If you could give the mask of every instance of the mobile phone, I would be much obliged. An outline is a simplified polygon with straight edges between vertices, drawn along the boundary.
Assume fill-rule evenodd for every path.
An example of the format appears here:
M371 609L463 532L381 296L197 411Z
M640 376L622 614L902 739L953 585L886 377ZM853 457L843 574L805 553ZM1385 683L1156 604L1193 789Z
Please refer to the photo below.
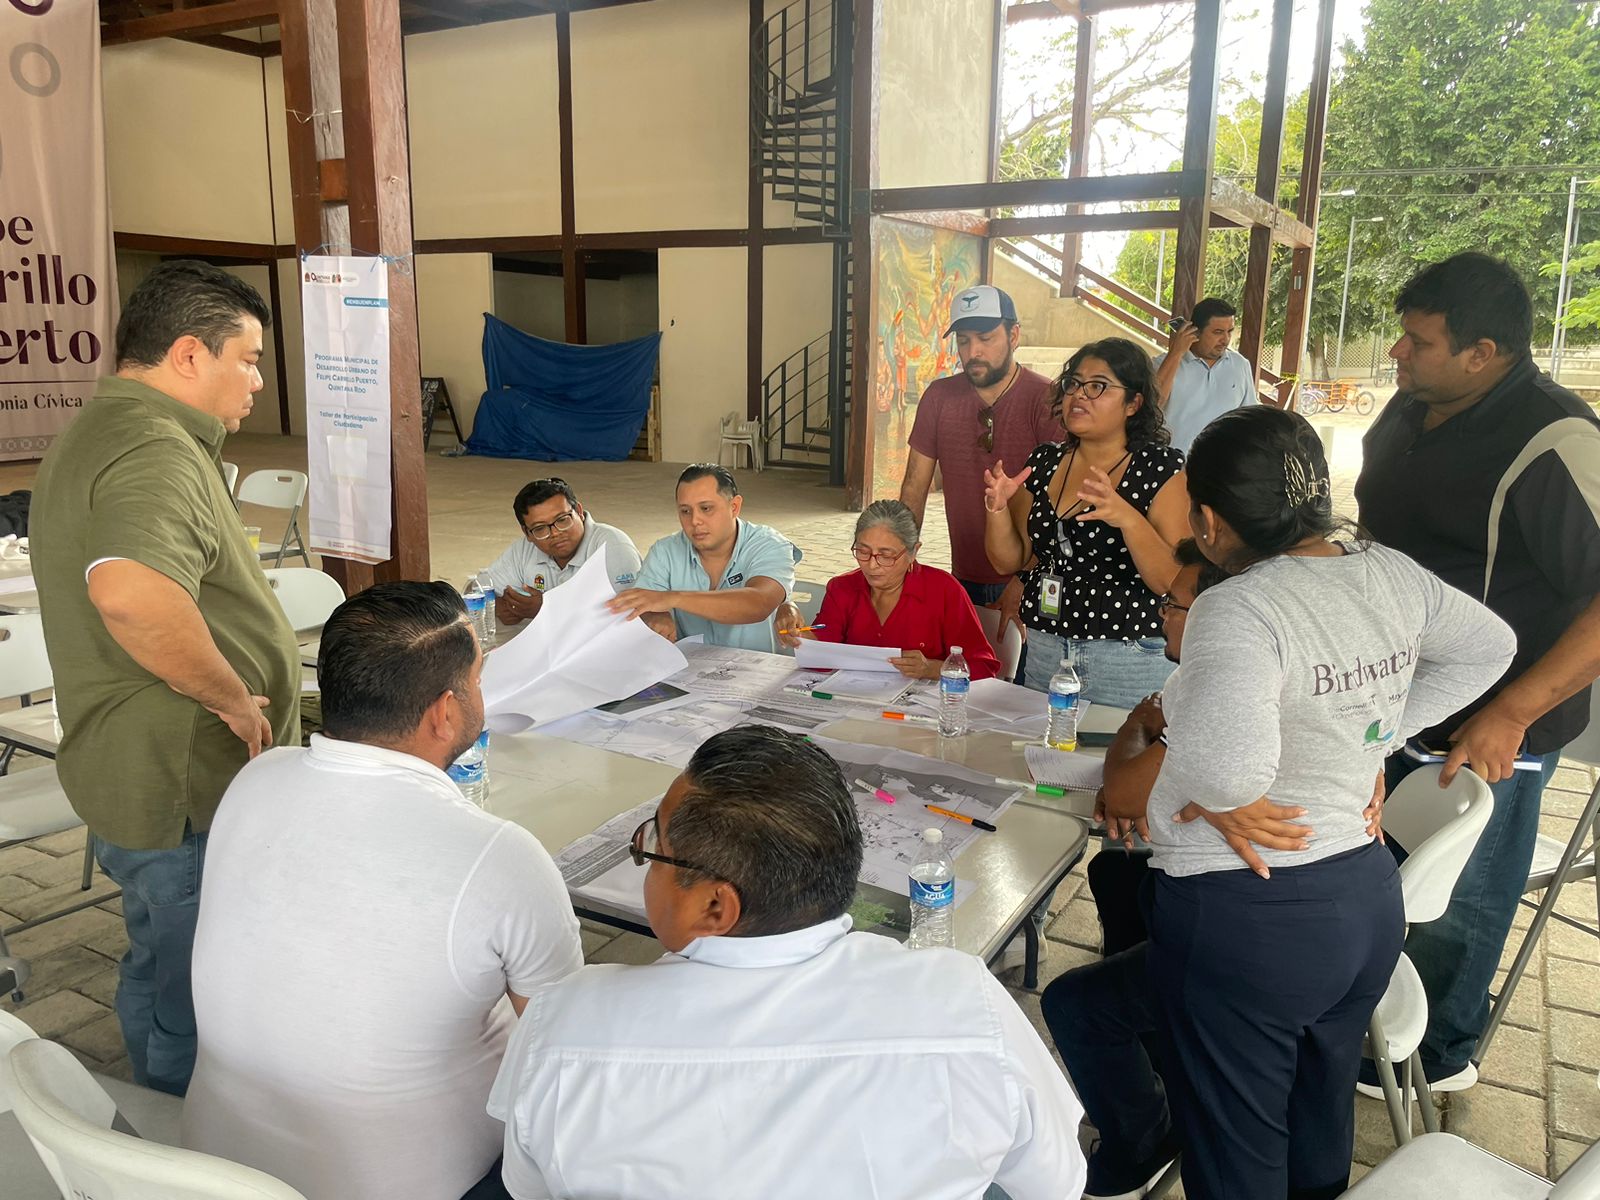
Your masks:
M1443 763L1448 757L1452 747L1448 743L1436 742L1424 742L1420 739L1413 739L1404 745L1403 752L1409 759L1422 764L1430 764ZM1542 770L1542 760L1538 757L1522 751L1513 764L1514 770Z
M1187 319L1181 316L1176 316L1166 321L1166 327L1172 332L1177 332L1186 326L1188 323Z

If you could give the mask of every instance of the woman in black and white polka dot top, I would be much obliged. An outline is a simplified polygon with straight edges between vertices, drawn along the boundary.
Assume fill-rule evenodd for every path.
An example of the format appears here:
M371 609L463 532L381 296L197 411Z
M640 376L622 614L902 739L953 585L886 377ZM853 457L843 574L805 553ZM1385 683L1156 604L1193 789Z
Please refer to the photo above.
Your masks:
M1002 462L986 475L986 550L997 571L1020 572L1024 587L1021 616L1028 632L1024 684L1044 692L1063 658L1070 658L1080 675L1086 700L1128 709L1162 686L1173 665L1166 659L1158 606L1178 568L1172 549L1188 532L1188 503L1181 452L1171 447L1160 407L1155 402L1154 372L1148 354L1128 339L1109 338L1083 346L1066 364L1054 388L1054 404L1068 436L1061 444L1040 444L1017 475L1008 475Z

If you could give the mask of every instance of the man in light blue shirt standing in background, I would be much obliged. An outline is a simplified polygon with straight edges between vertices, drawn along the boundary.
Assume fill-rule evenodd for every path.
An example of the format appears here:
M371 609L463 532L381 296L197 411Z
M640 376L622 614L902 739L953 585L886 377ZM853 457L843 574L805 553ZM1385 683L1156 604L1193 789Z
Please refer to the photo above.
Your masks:
M707 644L777 652L771 615L792 591L801 551L771 527L740 520L743 500L732 474L720 465L692 464L679 477L676 496L681 532L657 541L645 556L636 587L622 591L608 604L613 611L640 618L669 641L701 634Z
M1172 333L1169 351L1156 359L1156 386L1174 447L1187 454L1197 434L1216 417L1235 408L1260 403L1255 384L1255 373L1248 360L1229 346L1235 330L1236 311L1227 301L1209 296L1196 304L1191 321Z

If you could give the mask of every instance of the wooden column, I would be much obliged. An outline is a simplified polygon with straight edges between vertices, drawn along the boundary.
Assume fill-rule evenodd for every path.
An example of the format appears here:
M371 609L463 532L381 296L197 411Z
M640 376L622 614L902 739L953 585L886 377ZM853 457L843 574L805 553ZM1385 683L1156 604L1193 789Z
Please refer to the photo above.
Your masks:
M573 163L573 127L570 13L563 11L556 14L559 153L562 271L565 318L565 340L572 344L587 344L587 312L585 262L577 237L575 211L575 179Z
M849 151L851 163L851 228L854 277L852 322L854 346L849 444L846 466L846 503L851 510L864 507L871 485L873 467L871 433L875 407L873 390L876 340L874 282L875 271L871 196L879 176L877 154L878 96L877 84L881 22L877 0L857 0L854 6L851 119Z
M1069 134L1069 178L1087 177L1088 172L1088 155L1093 118L1092 100L1094 47L1096 35L1094 17L1085 15L1078 18L1073 101ZM1074 293L1081 257L1081 234L1063 235L1062 273L1059 294L1066 298ZM1073 205L1067 210L1072 213L1082 212L1082 205Z
M764 233L765 219L761 133L752 120L749 133L750 155L747 189L747 294L746 353L746 419L763 418L761 393L764 313ZM750 0L748 16L749 43L753 53L765 19L765 0ZM747 112L754 114L764 102L763 96L751 94ZM758 83L752 70L749 74L751 92L766 82ZM848 135L841 131L841 139Z
M392 511L391 558L375 566L324 555L323 567L352 594L380 580L430 576L426 485L420 419L420 367L414 282L409 257L412 251L409 171L402 41L397 8L386 0L283 0L279 5L296 252L358 252L395 256L405 265L389 265Z
M1274 0L1272 30L1263 107L1255 191L1257 196L1276 206L1283 144L1293 0ZM1241 302L1240 352L1251 364L1253 376L1259 376L1264 340L1273 246L1270 227L1255 225L1250 230L1245 284Z
M1219 82L1222 17L1222 0L1195 0L1194 33L1182 167L1185 172L1204 181L1200 193L1180 199L1176 252L1173 311L1182 315L1191 312L1203 291L1214 162L1214 143Z
M1315 233L1319 220L1321 178L1325 143L1333 41L1335 0L1321 0L1312 80L1309 87L1304 150L1297 208L1297 217ZM1305 346L1314 272L1315 239L1312 245L1296 248L1293 253L1282 349L1280 404L1291 394L1294 378L1298 376Z

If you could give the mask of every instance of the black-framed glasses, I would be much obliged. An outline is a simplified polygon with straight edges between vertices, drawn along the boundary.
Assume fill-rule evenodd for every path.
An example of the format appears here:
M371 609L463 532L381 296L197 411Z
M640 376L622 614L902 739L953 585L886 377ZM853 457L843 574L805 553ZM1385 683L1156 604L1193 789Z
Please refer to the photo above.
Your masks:
M1158 598L1158 613L1163 616L1173 610L1186 613L1190 610L1190 606L1178 603L1170 593L1165 593Z
M630 842L629 851L635 866L645 866L648 860L707 874L712 874L704 868L685 860L657 853L659 824L657 815L653 815L635 829Z
M524 532L527 536L535 540L546 540L555 532L563 532L569 529L578 518L578 514L570 509L547 523L540 523L530 526L523 525Z
M1086 380L1064 374L1057 379L1056 384L1063 397L1081 391L1085 398L1092 400L1100 398L1108 389L1129 390L1126 386L1097 379Z
M994 415L992 407L988 405L984 405L980 408L979 417L980 424L984 427L979 439L979 447L986 452L992 452L994 441Z
M852 556L860 563L864 565L870 561L874 561L881 567L888 567L892 566L909 552L906 548L896 552L885 550L873 551L859 545L852 545L851 550Z

